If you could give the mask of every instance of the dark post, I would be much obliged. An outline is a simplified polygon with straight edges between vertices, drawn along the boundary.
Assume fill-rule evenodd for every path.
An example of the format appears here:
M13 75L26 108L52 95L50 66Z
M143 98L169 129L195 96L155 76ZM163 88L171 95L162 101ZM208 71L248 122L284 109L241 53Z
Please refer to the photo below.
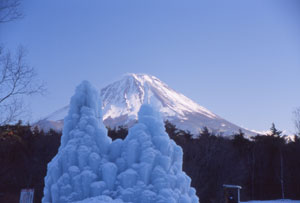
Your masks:
M225 197L226 198L225 202L228 203L233 203L235 202L240 203L240 189L242 189L242 187L237 185L230 185L224 184L223 187L224 187ZM234 201L233 195L232 192L229 192L229 189L233 189L237 191L237 201Z

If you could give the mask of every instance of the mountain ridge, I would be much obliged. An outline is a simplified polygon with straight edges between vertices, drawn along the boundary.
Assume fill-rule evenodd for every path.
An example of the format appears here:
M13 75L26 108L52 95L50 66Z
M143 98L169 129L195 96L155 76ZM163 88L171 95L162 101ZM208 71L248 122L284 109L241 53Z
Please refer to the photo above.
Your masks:
M103 118L105 125L114 128L118 126L132 126L138 119L137 114L140 108L143 103L149 103L157 107L161 113L164 120L168 120L182 130L188 130L194 134L198 134L205 126L211 131L217 134L231 135L231 134L236 133L241 129L246 135L254 135L255 133L238 126L226 120L206 109L182 94L177 92L154 76L146 74L127 74L121 79L108 85L100 90L100 97L102 98ZM66 106L37 122L38 126L43 126L44 130L47 122L54 126L55 122L61 123L57 126L61 126L62 116L67 114L68 106Z

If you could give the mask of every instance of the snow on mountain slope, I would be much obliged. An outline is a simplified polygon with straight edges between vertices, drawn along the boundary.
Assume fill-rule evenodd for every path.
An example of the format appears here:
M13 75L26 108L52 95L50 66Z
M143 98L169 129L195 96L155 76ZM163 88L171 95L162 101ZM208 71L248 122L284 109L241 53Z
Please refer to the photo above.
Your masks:
M106 125L112 128L122 125L131 126L137 121L137 114L142 104L145 103L155 104L159 109L164 120L168 120L179 128L184 130L188 130L196 134L205 126L215 133L222 133L225 135L231 134L241 129L248 135L254 135L254 133L244 129L225 120L196 103L182 94L179 93L169 87L157 78L156 77L144 74L129 74L124 76L121 80L115 82L101 89L100 93L103 105L103 118L105 125ZM68 108L67 106L53 113L37 123L42 128L49 129L49 127L46 128L48 122L53 127L55 122L56 121L61 124L65 115L67 115ZM55 128L58 130L62 128Z

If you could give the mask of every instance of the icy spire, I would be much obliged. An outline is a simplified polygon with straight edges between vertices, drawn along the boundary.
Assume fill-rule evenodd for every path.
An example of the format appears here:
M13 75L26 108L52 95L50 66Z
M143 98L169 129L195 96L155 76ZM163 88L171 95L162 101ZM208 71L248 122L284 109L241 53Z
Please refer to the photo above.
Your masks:
M98 134L93 134L96 139L100 139L98 138L99 134L102 140L104 140L105 146L101 146L102 150L106 149L108 144L106 143L111 142L111 139L107 137L107 130L103 124L102 119L102 107L101 100L97 91L88 81L83 81L76 89L75 95L71 98L69 112L64 121L64 126L61 146L60 148L64 147L67 141L73 138L74 134L69 131L76 130L88 131L90 127L95 127Z
M191 187L191 180L182 170L182 160L183 156L182 149L172 140L169 137L165 131L163 122L158 111L153 110L152 105L147 104L143 104L138 114L139 122L130 129L128 135L124 140L118 139L112 142L107 133L101 121L101 110L97 93L88 82L84 82L77 87L75 95L72 97L69 114L65 119L65 124L60 148L58 153L48 165L47 175L45 179L44 197L43 202L59 203L68 202L87 203L115 203L120 202L143 203L197 203L199 202L195 189Z
M101 103L97 91L91 86L89 82L83 81L76 89L75 95L71 99L69 112L67 117L65 119L63 134L61 140L61 145L57 154L48 165L47 175L45 178L45 184L43 202L49 202L53 203L60 202L70 202L90 197L95 192L95 188L91 185L99 176L99 166L104 160L111 140L107 135L107 131L101 121Z
M124 141L121 155L121 159L124 160L127 166L118 176L122 190L119 197L127 202L140 203L138 202L149 203L155 202L160 203L164 202L171 203L175 202L186 203L198 203L199 201L195 189L190 186L191 180L182 170L182 165L183 153L181 148L174 141L170 139L168 135L165 131L164 124L159 112L153 109L151 105L143 104L138 114L138 123L129 130L129 134Z

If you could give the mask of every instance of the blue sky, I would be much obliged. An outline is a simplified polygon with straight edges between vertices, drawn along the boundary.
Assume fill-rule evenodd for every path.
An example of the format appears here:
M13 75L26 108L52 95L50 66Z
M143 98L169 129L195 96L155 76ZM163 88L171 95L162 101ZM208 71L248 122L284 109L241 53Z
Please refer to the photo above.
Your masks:
M273 121L281 129L293 132L292 112L295 107L300 106L300 19L300 0L294 0L180 0L73 0L25 0L22 6L25 18L18 21L0 25L0 42L13 51L20 43L28 49L28 62L39 72L39 77L47 83L48 91L47 96L29 98L33 120L40 118L68 104L76 86L84 79L91 81L94 85L100 88L119 78L126 73L147 73L157 77L174 89L182 93L213 112L230 121L248 129L267 130Z

